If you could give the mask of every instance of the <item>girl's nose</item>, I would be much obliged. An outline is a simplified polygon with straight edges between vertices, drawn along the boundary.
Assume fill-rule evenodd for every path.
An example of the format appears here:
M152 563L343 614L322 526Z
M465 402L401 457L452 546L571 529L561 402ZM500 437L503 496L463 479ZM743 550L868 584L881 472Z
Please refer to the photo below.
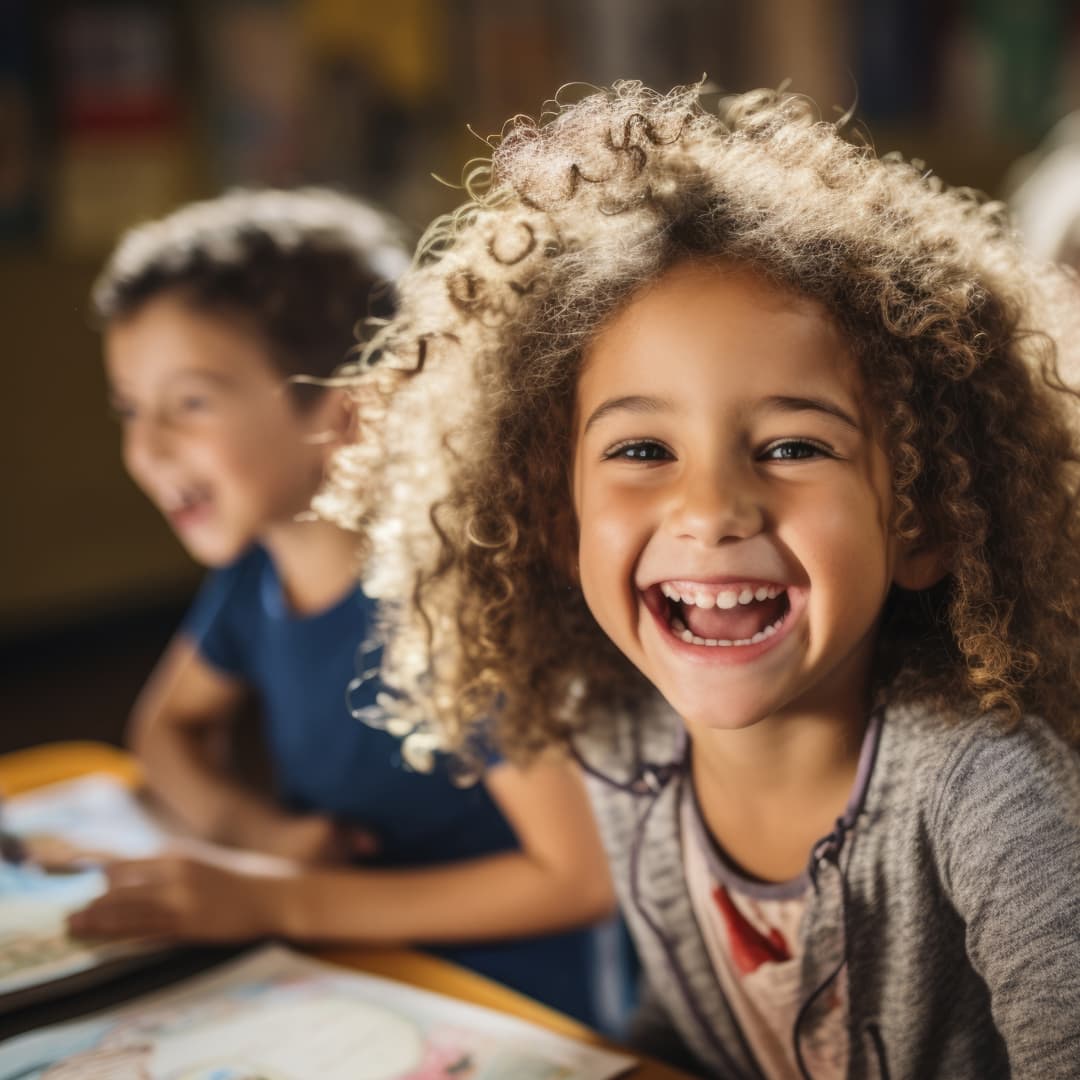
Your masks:
M762 530L765 520L765 510L752 478L740 474L738 469L701 468L687 471L682 480L668 523L675 537L694 540L709 547L728 540L749 538Z

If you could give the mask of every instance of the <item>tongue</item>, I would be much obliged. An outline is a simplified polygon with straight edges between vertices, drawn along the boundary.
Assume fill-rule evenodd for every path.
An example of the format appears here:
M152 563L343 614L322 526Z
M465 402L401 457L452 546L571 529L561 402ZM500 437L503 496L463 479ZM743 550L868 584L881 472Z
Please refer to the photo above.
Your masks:
M779 618L782 610L782 598L778 597L727 609L712 608L706 609L687 604L680 605L683 621L693 634L701 638L732 641L749 639Z

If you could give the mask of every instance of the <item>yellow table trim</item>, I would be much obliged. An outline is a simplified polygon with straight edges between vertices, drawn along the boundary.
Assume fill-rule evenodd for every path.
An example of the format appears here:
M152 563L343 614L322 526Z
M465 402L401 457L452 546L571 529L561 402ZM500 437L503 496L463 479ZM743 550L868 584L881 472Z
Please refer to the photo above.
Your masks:
M13 796L40 786L77 778L92 773L107 773L134 789L142 784L142 771L136 759L128 752L106 743L90 741L64 741L36 746L0 755L0 796Z

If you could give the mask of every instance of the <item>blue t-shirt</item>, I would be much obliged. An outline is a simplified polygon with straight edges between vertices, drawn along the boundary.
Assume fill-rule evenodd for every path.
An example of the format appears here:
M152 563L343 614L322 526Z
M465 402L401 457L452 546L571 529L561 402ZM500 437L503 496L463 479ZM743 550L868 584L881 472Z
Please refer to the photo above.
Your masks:
M371 679L349 694L349 684L370 659L359 654L372 628L375 604L358 589L321 613L300 617L289 611L274 565L264 550L256 546L231 566L208 576L181 628L212 666L251 685L260 697L266 737L281 801L295 811L325 814L376 832L381 854L366 865L424 866L517 849L516 837L482 782L463 789L453 784L441 759L432 773L413 772L402 762L399 739L354 718L349 709L374 703L379 683ZM593 941L586 930L507 942L439 948L432 950L595 1025Z

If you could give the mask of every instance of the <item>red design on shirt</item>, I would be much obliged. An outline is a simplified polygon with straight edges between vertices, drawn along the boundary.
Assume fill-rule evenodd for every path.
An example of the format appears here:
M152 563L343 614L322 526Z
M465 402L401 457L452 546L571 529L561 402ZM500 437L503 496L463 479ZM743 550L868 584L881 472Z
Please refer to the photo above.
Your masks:
M736 970L743 976L751 974L765 963L778 963L791 959L791 953L781 932L775 928L770 928L768 936L764 935L746 919L733 902L723 886L715 886L712 894L726 925L730 954Z

